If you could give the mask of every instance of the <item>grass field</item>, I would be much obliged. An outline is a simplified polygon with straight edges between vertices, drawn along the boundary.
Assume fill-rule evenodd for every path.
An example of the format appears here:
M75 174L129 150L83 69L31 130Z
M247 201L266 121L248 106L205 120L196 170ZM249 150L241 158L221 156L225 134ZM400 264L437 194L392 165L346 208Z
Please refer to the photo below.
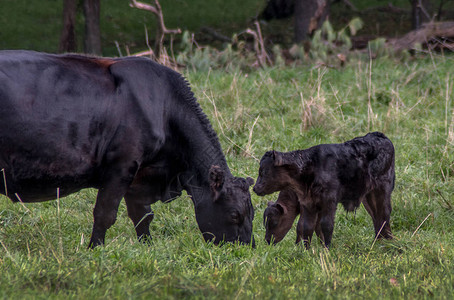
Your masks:
M149 247L136 241L133 227L122 202L116 224L108 231L106 245L91 251L86 249L92 225L92 212L96 191L86 190L63 199L39 204L13 204L5 197L0 197L0 297L14 299L38 298L53 299L123 298L144 299L181 298L262 299L335 298L348 299L369 298L426 298L451 299L454 294L454 150L453 58L433 54L423 58L402 60L391 58L352 61L343 69L311 68L273 68L251 72L213 70L209 72L186 73L196 95L218 134L231 169L235 175L257 177L258 161L264 152L271 149L284 151L304 148L321 143L338 143L374 130L383 131L394 143L396 150L396 187L392 198L393 208L391 224L395 240L374 242L372 221L362 206L355 214L347 214L340 206L337 214L331 251L326 251L316 242L308 252L299 245L294 245L295 229L278 245L270 246L265 243L262 215L267 202L275 199L276 195L261 197L251 195L255 209L254 232L258 247L231 245L219 247L204 243L196 224L192 204L187 195L167 204L154 204L155 218L150 228L154 239Z

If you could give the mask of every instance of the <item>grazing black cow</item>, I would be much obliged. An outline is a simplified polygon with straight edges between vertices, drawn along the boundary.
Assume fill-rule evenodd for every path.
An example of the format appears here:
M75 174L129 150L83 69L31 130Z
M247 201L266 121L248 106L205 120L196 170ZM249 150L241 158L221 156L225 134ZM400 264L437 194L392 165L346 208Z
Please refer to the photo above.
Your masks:
M267 231L266 239L269 243L273 236L277 242L285 236L297 215L301 213L297 235L303 238L306 247L308 249L314 230L328 248L331 241L337 204L341 203L347 211L354 211L362 203L372 218L374 225L376 237L391 239L392 235L390 225L391 203L391 194L393 190L395 178L394 165L394 148L392 143L382 132L372 132L363 137L359 137L341 144L332 144L318 145L305 150L300 150L284 153L269 150L261 159L258 179L254 187L254 191L261 196L282 190L277 203L270 203L264 216L271 221L264 220ZM298 203L300 208L295 208Z
M254 180L235 177L231 174L216 135L185 80L181 75L148 59L140 58L97 58L74 55L55 55L24 51L0 51L0 167L3 178L0 191L14 201L35 202L55 199L57 187L62 197L88 187L98 188L98 193L94 210L94 223L89 248L104 243L106 230L114 224L121 199L125 199L129 216L133 222L139 239L150 238L149 225L154 217L149 205L159 200L167 202L180 195L183 188L190 195L194 204L197 222L205 240L217 244L222 241L248 243L253 242L252 231L253 210L249 190Z

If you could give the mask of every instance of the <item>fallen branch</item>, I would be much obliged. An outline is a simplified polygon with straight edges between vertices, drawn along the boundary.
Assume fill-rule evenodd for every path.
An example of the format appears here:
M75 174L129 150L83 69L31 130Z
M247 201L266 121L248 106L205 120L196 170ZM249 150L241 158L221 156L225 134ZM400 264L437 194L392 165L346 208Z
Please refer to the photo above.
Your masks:
M163 45L164 41L165 34L180 34L182 30L178 28L176 29L169 29L165 26L163 14L161 6L158 0L154 0L155 6L154 6L134 0L130 0L130 7L148 11L154 14L157 18L157 22L158 28L156 36L155 47L154 51L147 51L151 55L155 55L157 61L161 60L162 56L167 55Z
M226 36L219 33L215 30L213 28L207 27L202 27L200 31L212 37L213 39L222 41L223 42L231 43L233 42L232 39Z
M256 53L257 61L260 67L263 67L267 65L267 64L271 64L271 60L266 52L264 43L259 23L260 22L256 21L254 23L256 27L255 31L251 29L247 28L245 32L253 36L254 38L254 48Z
M398 7L395 6L390 3L387 4L389 5L383 6L376 6L364 9L364 10L359 11L360 14L372 12L374 13L378 11L381 12L391 13L398 14L410 14L411 12L411 10Z
M419 29L411 31L400 38L392 39L388 40L387 45L392 47L395 51L400 51L408 49L413 49L416 44L426 44L435 39L439 37L446 38L454 38L454 22L432 22L423 24Z

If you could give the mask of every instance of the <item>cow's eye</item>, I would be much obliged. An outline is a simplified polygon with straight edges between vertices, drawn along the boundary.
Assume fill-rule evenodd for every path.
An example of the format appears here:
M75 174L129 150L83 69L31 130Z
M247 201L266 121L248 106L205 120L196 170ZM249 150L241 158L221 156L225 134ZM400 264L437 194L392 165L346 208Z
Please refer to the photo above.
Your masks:
M230 216L232 223L236 223L237 224L241 223L241 217L238 211L235 211L230 213Z

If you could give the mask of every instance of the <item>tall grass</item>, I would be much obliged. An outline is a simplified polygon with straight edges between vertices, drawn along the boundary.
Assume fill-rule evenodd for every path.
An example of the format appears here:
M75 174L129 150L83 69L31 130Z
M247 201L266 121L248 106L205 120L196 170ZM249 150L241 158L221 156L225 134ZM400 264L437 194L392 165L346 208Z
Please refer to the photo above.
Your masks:
M267 201L276 199L276 195L261 197L251 195L255 209L254 232L258 247L231 245L219 247L204 243L196 224L192 203L187 195L170 203L154 205L155 218L151 225L153 241L149 247L136 241L133 227L122 202L116 224L108 231L105 246L86 251L92 220L91 213L96 195L96 190L86 190L59 200L37 204L14 204L2 196L0 203L0 297L7 298L206 298L242 299L247 298L282 299L293 298L450 298L454 293L454 272L452 267L454 255L454 164L453 141L454 113L452 74L454 57L435 56L405 61L388 58L371 61L355 60L343 69L319 68L274 68L246 73L239 70L225 71L190 72L186 74L200 103L217 132L233 173L240 176L257 176L258 161L265 151L272 149L286 151L305 148L320 143L337 143L377 130L382 131L393 141L396 149L396 187L392 197L393 208L391 224L395 239L391 241L375 241L372 221L362 206L355 214L348 214L340 208L337 213L331 251L327 251L315 242L308 252L299 245L294 245L295 229L276 247L265 244L262 217Z

